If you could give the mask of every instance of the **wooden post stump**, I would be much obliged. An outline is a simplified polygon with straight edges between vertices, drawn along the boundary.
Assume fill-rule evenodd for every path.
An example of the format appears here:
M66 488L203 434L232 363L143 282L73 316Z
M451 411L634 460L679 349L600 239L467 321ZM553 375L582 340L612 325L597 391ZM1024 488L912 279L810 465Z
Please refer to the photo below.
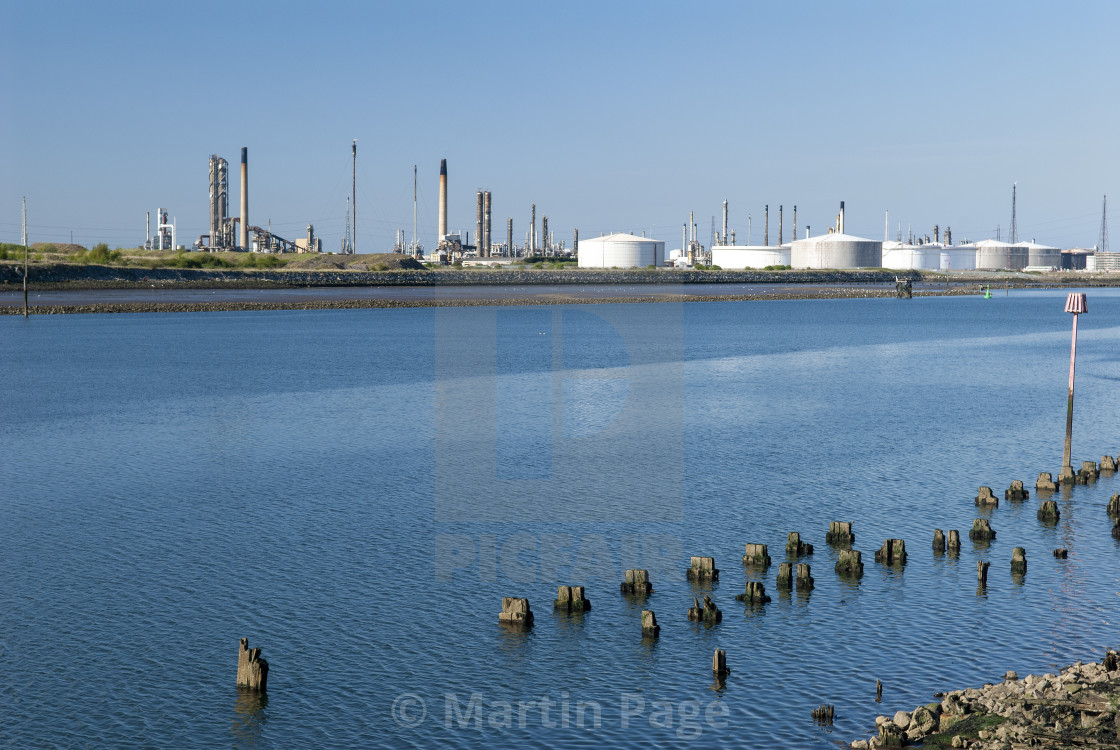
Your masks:
M1053 556L1057 559L1068 559L1068 550L1065 548L1058 548L1053 551Z
M1029 498L1029 491L1025 490L1024 483L1020 480L1013 480L1009 489L1005 491L1005 500L1017 502L1022 501Z
M1047 500L1042 503L1037 513L1038 520L1048 523L1056 523L1060 518L1060 512L1055 501L1051 500Z
M719 576L719 570L714 567L714 557L700 557L694 556L690 558L690 567L686 573L686 577L691 580L707 580L711 581L718 580Z
M935 529L932 547L935 552L944 552L946 548L946 543L944 534L941 529Z
M1076 483L1081 484L1088 484L1096 481L1099 477L1099 470L1095 461L1083 461L1080 469L1077 473Z
M730 670L727 665L725 649L716 649L713 656L712 665L712 670L716 675L721 676L729 674Z
M786 554L796 556L809 555L813 554L813 545L802 542L798 532L788 532L786 548Z
M978 583L982 585L986 584L988 572L990 565L990 563L986 561L977 561L977 571Z
M620 586L621 593L630 594L647 595L653 592L653 588L649 576L648 570L640 569L633 569L625 571L624 580Z
M743 563L749 565L766 567L771 564L771 559L768 553L767 545L759 544L749 543L745 545L745 553L743 557Z
M558 586L558 591L557 598L554 602L554 609L572 612L584 612L591 610L591 605L584 595L584 586Z
M861 552L857 550L841 550L835 568L836 573L842 576L857 577L862 577L864 570L862 559Z
M948 533L948 543L947 548L950 553L959 553L961 546L959 534L959 530L950 530Z
M261 648L249 648L247 638L240 638L237 675L237 687L256 692L266 692L267 680L269 666L267 661L260 657Z
M796 588L800 591L810 591L814 586L814 580L811 574L811 566L808 564L801 563L797 565Z
M1117 519L1114 523L1111 532L1111 536L1115 539L1120 539L1120 519Z
M1023 574L1026 572L1027 564L1025 553L1025 548L1021 547L1015 547L1012 552L1011 569L1012 573Z
M990 522L986 519L978 519L974 520L972 527L969 533L969 538L978 541L990 541L996 539L996 532L991 529Z
M499 615L499 623L528 627L532 626L534 617L530 609L528 598L504 597L502 601L502 611Z
M1117 469L1116 461L1112 456L1106 455L1101 457L1100 466L1100 472L1115 472Z
M875 552L875 561L889 565L898 564L905 565L907 558L904 540L898 539L888 539L884 543L881 549Z
M657 622L655 614L652 610L642 610L642 636L655 638L659 637L660 631L660 627Z
M747 581L745 593L736 595L737 600L753 604L762 604L770 602L771 598L765 592L764 585L760 582L755 582Z
M829 530L826 534L826 543L833 545L850 545L854 543L855 537L851 530L852 522L830 522L830 526Z
M702 604L694 597L694 606L688 610L688 619L692 621L704 622L710 624L719 623L722 619L722 613L716 606L709 595L705 595Z
M978 495L974 498L975 506L994 506L998 507L998 499L994 494L990 486L980 486L978 490Z
M1107 507L1107 512L1109 517L1114 518L1120 518L1120 493L1112 494Z
M1057 485L1053 480L1050 472L1040 472L1038 479L1036 482L1036 490L1053 492L1057 490Z
M776 584L777 588L787 590L793 588L793 575L792 564L788 562L783 562L779 564Z

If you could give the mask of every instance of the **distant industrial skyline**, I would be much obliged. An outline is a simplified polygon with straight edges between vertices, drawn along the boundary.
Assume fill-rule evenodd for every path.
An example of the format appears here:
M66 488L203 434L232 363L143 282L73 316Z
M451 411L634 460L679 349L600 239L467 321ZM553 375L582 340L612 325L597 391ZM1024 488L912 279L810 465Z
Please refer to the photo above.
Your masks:
M25 3L6 9L9 34L0 56L8 112L0 128L0 241L20 241L20 197L27 196L30 240L130 247L144 242L145 214L165 207L176 222L178 241L188 246L208 228L208 158L214 153L236 163L242 146L250 150L252 222L294 240L312 223L326 250L341 249L351 182L351 141L358 140L356 246L360 252L387 251L401 228L412 239L412 169L419 169L418 240L430 251L436 243L439 160L448 162L448 229L475 232L476 190L490 190L496 228L512 216L515 242L524 240L533 203L560 241L618 231L648 233L676 248L691 209L705 245L727 199L736 240L760 242L764 205L771 208L770 240L776 243L778 205L784 206L788 242L792 207L798 205L798 234L822 232L845 200L847 232L881 240L888 210L891 237L952 227L954 241L1007 237L1016 182L1018 238L1063 247L1094 245L1099 235L1102 195L1118 192L1114 33L1120 26L1120 6L1103 0L1058 6L1039 2L839 3L643 2L573 3L325 2L316 4L196 2L163 11L137 3Z

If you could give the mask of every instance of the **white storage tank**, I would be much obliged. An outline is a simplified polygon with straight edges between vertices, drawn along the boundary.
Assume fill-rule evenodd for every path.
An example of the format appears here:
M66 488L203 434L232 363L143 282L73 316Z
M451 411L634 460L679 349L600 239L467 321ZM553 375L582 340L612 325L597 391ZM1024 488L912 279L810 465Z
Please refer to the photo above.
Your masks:
M791 266L791 250L789 246L717 246L712 247L712 264L724 269L760 269L770 266Z
M908 245L895 242L883 243L882 256L882 267L895 270L939 270L942 245Z
M1061 262L1061 252L1059 248L1047 246L1031 242L1018 243L1027 250L1027 261L1026 265L1032 267L1047 267L1060 268Z
M940 253L940 271L963 271L976 269L976 246L972 244L966 244L955 246L948 246L943 248Z
M987 240L976 243L976 270L1020 270L1027 266L1028 254L1027 249L1021 245L1016 245L996 240Z
M832 233L791 242L791 266L796 269L830 269L873 268L882 266L882 242L853 236L841 233Z
M665 243L648 238L619 233L595 238L580 238L578 250L578 266L582 268L629 268L653 266L662 267L666 261Z

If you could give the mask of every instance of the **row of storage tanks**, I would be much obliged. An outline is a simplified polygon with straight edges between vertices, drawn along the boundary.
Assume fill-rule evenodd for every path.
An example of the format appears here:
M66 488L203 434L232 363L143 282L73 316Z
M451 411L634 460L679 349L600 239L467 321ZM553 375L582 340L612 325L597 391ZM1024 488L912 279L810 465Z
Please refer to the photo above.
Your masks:
M991 240L970 244L949 246L938 244L908 245L896 242L880 242L837 232L799 240L783 246L714 246L711 250L713 264L725 269L762 268L769 266L789 266L800 269L886 268L900 270L1020 270L1027 267L1060 267L1061 249L1032 243L1009 243ZM666 260L665 242L623 233L579 241L579 267L620 268L663 266Z

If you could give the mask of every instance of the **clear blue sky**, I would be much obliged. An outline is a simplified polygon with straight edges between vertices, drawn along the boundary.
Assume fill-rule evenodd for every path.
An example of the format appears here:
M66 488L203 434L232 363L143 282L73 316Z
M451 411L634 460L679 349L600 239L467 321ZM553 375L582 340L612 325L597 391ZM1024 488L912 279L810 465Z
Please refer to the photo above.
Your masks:
M763 205L771 206L771 243L777 242L777 206L785 205L787 241L793 204L799 207L799 232L824 229L845 199L848 232L881 239L887 209L893 237L898 221L923 234L950 225L955 239L983 239L1010 225L1012 182L1018 182L1018 236L1064 247L1096 243L1103 194L1114 194L1120 217L1116 36L1120 27L1120 2L1048 2L534 2L62 2L7 3L0 63L5 112L0 125L0 241L19 241L20 197L27 195L31 240L136 245L143 240L145 211L168 208L186 245L207 229L208 156L215 152L231 162L231 212L236 214L240 146L250 148L250 220L294 240L313 222L329 251L339 248L350 185L350 141L358 138L358 250L385 251L401 227L412 237L412 164L419 164L420 240L430 248L435 240L439 160L449 159L450 228L474 231L475 190L492 190L494 240L504 240L508 215L521 241L533 202L560 239L642 229L676 246L689 210L695 211L703 240L726 198L741 242L750 213L760 242Z

